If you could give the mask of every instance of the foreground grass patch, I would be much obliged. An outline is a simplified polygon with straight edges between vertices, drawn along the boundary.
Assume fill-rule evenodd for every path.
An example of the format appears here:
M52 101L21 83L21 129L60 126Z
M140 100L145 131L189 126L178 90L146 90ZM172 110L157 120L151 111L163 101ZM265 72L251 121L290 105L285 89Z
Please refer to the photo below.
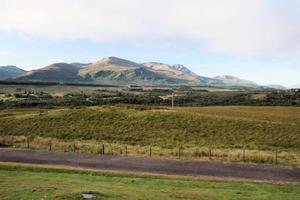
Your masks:
M281 184L259 183L235 181L225 181L201 180L182 178L164 177L145 175L134 175L71 170L65 169L56 169L25 167L0 165L0 199L80 199L80 194L84 192L93 192L98 193L101 199L274 199L295 200L300 198L300 188L299 184Z

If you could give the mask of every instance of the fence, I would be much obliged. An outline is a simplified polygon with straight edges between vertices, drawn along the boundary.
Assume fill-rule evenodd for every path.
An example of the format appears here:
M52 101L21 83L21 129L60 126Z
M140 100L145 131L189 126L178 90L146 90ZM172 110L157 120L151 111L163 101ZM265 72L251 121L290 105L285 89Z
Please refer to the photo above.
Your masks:
M75 141L65 140L61 140L50 138L35 137L35 138L23 136L0 136L0 146L4 147L23 148L27 148L37 150L59 151L68 152L89 153L103 155L139 156L148 157L173 159L194 160L207 160L230 161L244 162L263 163L276 164L281 163L285 163L285 158L291 162L291 158L295 155L290 155L290 158L288 152L281 150L282 151L274 150L256 150L243 148L241 149L224 149L209 147L188 147L180 146L176 148L164 148L156 146L146 146L122 144L102 142L93 140L87 141L73 140ZM293 164L300 164L296 161L300 159L298 157Z

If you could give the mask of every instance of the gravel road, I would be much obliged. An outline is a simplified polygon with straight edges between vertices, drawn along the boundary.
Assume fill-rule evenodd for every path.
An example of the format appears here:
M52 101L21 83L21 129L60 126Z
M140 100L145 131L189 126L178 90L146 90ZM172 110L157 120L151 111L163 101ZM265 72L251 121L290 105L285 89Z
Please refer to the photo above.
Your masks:
M229 178L276 181L300 182L300 169L288 169L283 167L267 165L256 165L229 163L213 162L191 161L186 161L168 160L145 158L134 157L99 155L72 153L48 152L41 152L29 150L5 148L0 148L0 162L11 162L37 164L59 165L104 170L112 170L134 172L141 172L171 175L180 175L197 177L198 176L205 176L219 178Z

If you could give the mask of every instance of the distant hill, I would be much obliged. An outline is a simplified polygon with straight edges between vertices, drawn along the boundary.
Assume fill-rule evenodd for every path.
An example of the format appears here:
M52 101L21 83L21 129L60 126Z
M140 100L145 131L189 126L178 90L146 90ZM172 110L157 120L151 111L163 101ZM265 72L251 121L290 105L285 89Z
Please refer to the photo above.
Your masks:
M250 87L259 87L259 85L251 81L246 80L242 79L229 75L221 75L223 76L218 76L214 78L221 81L223 81L223 84L227 86L233 86Z
M215 79L197 75L186 67L180 64L170 65L162 63L152 62L148 62L146 63L142 63L142 65L153 70L160 73L172 78L184 81L184 82L196 84L209 85L223 85L221 81Z
M64 63L56 63L39 69L30 71L23 74L15 79L15 80L20 81L34 81L38 82L39 81L44 82L42 81L49 82L75 82L82 81L80 76L79 78L78 74L78 70L81 68L76 65Z
M171 65L157 62L136 63L128 60L112 56L104 58L92 64L72 63L57 63L35 70L30 71L15 78L16 81L37 81L58 82L81 83L108 84L129 84L152 85L170 84L175 85L200 85L223 86L259 87L258 85L250 81L244 80L228 75L211 78L197 75L186 67L180 64Z
M26 72L26 71L18 67L11 65L7 65L9 66L0 66L0 80L11 79L9 78L14 78Z
M170 77L186 80L190 80L193 81L197 80L197 78L198 76L192 72L187 68L182 65L179 66L181 67L174 67L180 65L174 65L172 66L167 64L154 62L149 62L147 63L142 63L143 66L147 68L155 71Z
M275 84L270 84L265 86L266 87L276 89L282 90L286 90L287 88L281 85Z
M78 74L84 79L89 82L122 83L137 83L141 84L145 83L158 84L174 84L187 82L189 81L183 80L183 81L159 72L155 70L145 67L144 65L127 60L115 57L108 57L104 58L97 62L79 70Z

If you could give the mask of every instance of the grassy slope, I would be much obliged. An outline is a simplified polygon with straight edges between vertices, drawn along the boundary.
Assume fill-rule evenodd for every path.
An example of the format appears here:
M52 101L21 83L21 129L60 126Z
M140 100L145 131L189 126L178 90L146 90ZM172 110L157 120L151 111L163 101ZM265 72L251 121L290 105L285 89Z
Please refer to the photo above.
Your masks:
M292 107L214 107L192 108L176 108L174 111L168 108L164 109L148 110L128 109L124 107L100 107L98 108L68 109L62 110L49 110L48 114L40 116L37 110L8 110L0 111L0 135L23 135L30 134L51 137L55 137L63 139L95 139L121 143L147 145L154 145L168 147L174 147L180 145L190 146L201 145L212 145L224 147L232 147L245 144L254 147L260 146L267 147L275 147L273 146L300 148L300 108Z
M81 193L87 191L100 192L102 199L197 199L272 199L276 200L283 199L285 200L300 199L300 189L299 185L259 183L235 181L223 181L201 180L182 178L161 177L145 175L128 175L94 172L88 172L60 169L47 169L27 167L16 167L0 165L0 199L6 200L7 199L79 199Z

